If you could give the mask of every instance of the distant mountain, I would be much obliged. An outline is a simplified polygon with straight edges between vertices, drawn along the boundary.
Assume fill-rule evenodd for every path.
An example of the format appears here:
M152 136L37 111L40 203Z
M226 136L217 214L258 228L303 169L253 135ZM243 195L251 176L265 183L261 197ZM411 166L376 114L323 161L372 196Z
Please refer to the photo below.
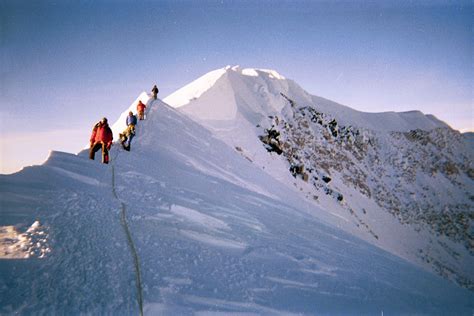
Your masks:
M209 128L214 134L276 179L296 187L301 194L323 209L335 214L333 223L391 252L436 272L470 289L474 286L474 243L472 227L474 216L474 171L472 163L473 148L465 142L466 137L433 116L416 111L404 112L365 113L307 93L294 82L271 70L243 69L237 66L212 71L163 100Z
M424 219L411 209L395 210L396 202L408 207L406 190L413 190L420 207L429 202L433 189L438 203L454 203L451 194L466 202L464 190L473 191L462 164L465 141L448 140L444 153L435 152L444 160L435 165L434 181L429 182L425 164L406 159L405 146L413 149L413 157L431 162L428 157L452 131L443 123L417 113L391 114L386 123L400 128L394 131L364 125L374 115L361 113L349 124L353 110L346 108L348 115L338 117L317 107L316 99L274 71L227 67L210 73L167 98L178 110L159 100L153 101L143 92L112 127L116 137L124 127L125 117L139 99L147 103L147 119L139 122L130 152L123 150L118 142L113 145L110 165L88 159L86 150L76 155L52 151L46 164L27 168L13 175L0 175L0 314L143 314L156 315L236 314L274 315L279 314L445 314L472 315L474 295L469 288L472 281L472 257L462 229L451 223L453 235L443 226L433 226L439 219ZM448 277L463 288L431 271L446 273L448 268L453 271ZM463 210L450 210L442 214L465 214ZM417 182L430 185L427 190L416 187ZM415 120L414 133L405 127ZM452 162L458 173L446 166L445 162ZM415 182L408 182L414 171Z

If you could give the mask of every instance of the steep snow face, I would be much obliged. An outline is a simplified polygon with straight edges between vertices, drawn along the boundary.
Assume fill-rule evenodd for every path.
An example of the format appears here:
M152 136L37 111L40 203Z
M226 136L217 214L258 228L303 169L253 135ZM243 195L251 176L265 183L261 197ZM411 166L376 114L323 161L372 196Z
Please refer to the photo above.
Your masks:
M377 113L364 113L316 96L311 96L295 83L273 71L226 66L225 72L211 88L207 87L204 94L178 109L209 129L212 133L276 180L296 189L305 198L332 215L332 223L362 238L469 288L474 287L474 248L472 231L474 215L474 171L471 158L474 154L468 140L431 115L425 115L418 111ZM174 106L172 99L165 99Z
M31 167L13 175L0 177L0 226L13 226L20 233L34 227L47 233L47 253L38 253L21 260L0 260L0 314L138 314L141 301L145 314L291 314L378 314L382 312L397 314L470 314L474 306L473 294L351 235L332 224L337 214L310 204L245 157L245 153L228 146L207 129L158 100L148 102L147 120L139 122L131 152L123 151L117 143L112 147L110 165L88 160L86 151L77 155L53 152L44 166ZM137 271L130 241L139 264L141 278L137 278ZM125 222L130 234L127 238Z
M226 69L217 69L219 70L212 71L203 76L180 89L166 98L164 101L172 103L174 107L180 107L190 103L190 102L199 97L215 85L218 80L224 75L226 74Z

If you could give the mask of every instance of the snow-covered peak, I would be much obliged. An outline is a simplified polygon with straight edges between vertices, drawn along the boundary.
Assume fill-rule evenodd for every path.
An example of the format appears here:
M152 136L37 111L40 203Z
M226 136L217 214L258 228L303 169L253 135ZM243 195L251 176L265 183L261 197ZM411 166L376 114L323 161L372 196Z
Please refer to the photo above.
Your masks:
M289 94L299 101L308 102L312 99L303 89L273 70L252 68L242 68L238 66L227 66L220 69L212 71L166 97L163 101L175 108L179 108L197 120L224 121L235 121L238 117L243 116L253 124L258 123L261 118L270 115L279 113L287 102L282 98L281 93Z
M275 79L284 80L284 77L274 70L248 68L242 69L239 65L233 66L228 65L228 66L210 72L204 75L173 93L164 99L163 101L176 108L182 107L189 104L204 95L205 93L213 88L215 89L227 91L229 93L220 93L219 97L222 102L220 103L226 103L230 100L232 100L232 94L239 90L239 86L232 85L230 81L219 84L220 79L224 79L226 74L231 73L243 76L256 77L265 77L269 79ZM212 109L207 109L199 112L200 116L212 119L232 119L235 115L235 108L231 106L227 106L216 111L216 108ZM222 85L231 84L227 88Z
M212 71L204 75L173 93L164 99L163 101L174 107L180 107L185 105L198 98L207 91L216 86L216 83L226 74L231 72L236 74L254 77L262 76L274 79L284 80L285 78L276 71L275 70L251 68L242 68L238 65L232 66L228 65L228 66Z
M418 111L400 112L365 113L323 98L311 95L293 81L286 78L274 70L253 68L243 68L239 66L228 66L212 71L173 93L163 101L175 108L182 107L183 111L189 114L199 121L210 121L214 123L206 125L222 125L221 121L235 121L243 117L253 125L259 124L262 118L270 116L281 115L290 98L299 107L311 106L316 110L330 115L346 126L350 125L377 131L398 131L403 132L416 129L429 130L441 127L448 127L448 125L431 115L426 115Z

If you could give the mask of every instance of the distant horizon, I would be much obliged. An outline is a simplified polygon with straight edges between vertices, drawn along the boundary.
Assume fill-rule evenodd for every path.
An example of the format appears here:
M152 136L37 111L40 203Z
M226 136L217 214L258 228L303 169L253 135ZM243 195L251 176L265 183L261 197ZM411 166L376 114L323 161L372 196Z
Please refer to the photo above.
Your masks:
M87 144L92 124L105 115L112 121L143 91L149 92L154 84L158 84L160 99L210 71L230 65L254 68L273 69L296 82L310 94L322 97L364 112L403 112L417 110L434 116L460 132L474 131L473 76L473 26L474 4L470 1L447 3L443 1L386 1L380 2L278 1L181 1L121 1L112 4L108 1L81 2L47 0L39 2L4 0L0 5L0 13L4 27L2 33L2 57L0 61L0 149L0 173L4 174L45 160L50 150L77 152Z

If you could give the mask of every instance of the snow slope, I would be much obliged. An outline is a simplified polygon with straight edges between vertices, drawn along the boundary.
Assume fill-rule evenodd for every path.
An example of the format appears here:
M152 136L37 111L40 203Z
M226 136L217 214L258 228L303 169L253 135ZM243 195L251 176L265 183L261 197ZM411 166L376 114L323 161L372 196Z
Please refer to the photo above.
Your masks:
M191 315L244 314L401 314L405 313L470 315L474 309L472 293L354 236L332 224L339 214L319 208L302 198L291 189L221 140L212 132L161 101L150 102L146 97L149 107L147 120L139 123L131 152L125 152L115 145L111 152L111 165L88 160L86 151L75 155L53 151L45 165L26 168L19 173L0 177L1 227L14 226L19 233L25 231L38 221L46 235L39 247L51 250L40 258L40 252L32 252L28 259L0 259L0 313L5 314L21 313L26 314L137 314L141 306L146 314Z
M172 94L164 100L211 130L214 135L228 144L275 179L297 189L301 196L333 215L331 223L341 228L412 262L446 277L468 288L474 288L474 237L472 231L474 215L474 168L472 164L473 148L459 133L431 115L425 115L418 111L404 112L364 113L320 97L310 95L291 80L286 79L275 71L241 68L237 66L220 69L217 82L213 76L212 89L207 74ZM261 140L270 128L280 133L279 143L283 154L268 153ZM291 165L303 167L305 171L295 179L289 170ZM174 103L177 98L190 102ZM312 212L316 216L320 217L320 212Z

